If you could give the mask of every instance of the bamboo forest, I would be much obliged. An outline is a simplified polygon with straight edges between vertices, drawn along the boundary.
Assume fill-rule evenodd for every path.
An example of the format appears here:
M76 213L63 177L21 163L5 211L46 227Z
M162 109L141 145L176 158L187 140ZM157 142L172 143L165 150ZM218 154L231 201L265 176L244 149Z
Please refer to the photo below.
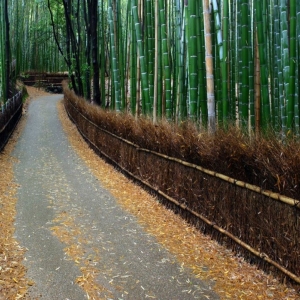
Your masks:
M199 127L211 131L233 125L251 133L272 128L283 137L288 133L300 134L299 106L300 2L295 0L206 0L200 1L184 0L109 0L105 1L89 0L85 1L65 0L1 0L1 98L4 103L8 98L8 78L12 78L10 73L12 64L14 80L20 74L29 70L49 72L68 72L71 86L75 93L102 106L118 111L128 111L135 116L144 115L150 117L155 122L162 118L178 123L187 119L197 123Z

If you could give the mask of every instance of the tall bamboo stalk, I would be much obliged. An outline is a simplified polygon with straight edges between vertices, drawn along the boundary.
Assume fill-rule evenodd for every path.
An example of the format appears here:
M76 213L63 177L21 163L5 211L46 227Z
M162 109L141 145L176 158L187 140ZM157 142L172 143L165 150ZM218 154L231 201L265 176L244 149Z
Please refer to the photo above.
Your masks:
M115 109L117 112L121 111L121 104L120 87L119 68L116 47L115 27L114 24L113 13L112 0L109 0L108 5L108 20L110 28L110 34L111 54L112 58L111 59L112 75L113 73L112 80L113 78L114 94L113 102L115 105Z
M248 0L243 0L241 4L241 61L241 69L242 75L241 97L240 101L241 105L241 118L240 122L243 129L247 129L249 112L249 51L248 49L250 42L248 34L249 31L248 26Z
M198 85L198 72L197 40L196 5L196 1L189 1L186 6L187 12L186 14L188 30L186 31L188 32L187 36L188 42L187 41L188 47L188 63L189 85L189 116L192 121L197 121Z
M228 84L229 83L228 76L228 68L229 58L228 53L229 35L228 37L229 31L229 2L228 0L224 0L223 3L223 56L221 68L222 76L222 101L223 123L226 127L228 121L229 111L229 105Z
M131 52L130 59L130 98L131 108L131 112L135 117L137 110L136 111L136 106L137 100L136 102L137 96L137 55L136 38L135 27L132 10L131 11L131 6L130 4L130 9L128 12L130 11L131 16L130 20L131 28L130 37L131 41L130 54Z
M138 14L137 0L132 0L132 9L133 17L135 25L135 28L137 43L139 57L141 70L142 87L143 99L143 106L142 104L143 113L148 114L150 114L150 105L151 107L149 89L148 73L145 56L144 49L144 44L142 39L141 26L139 19Z
M154 53L155 49L154 44L154 23L153 25L154 17L153 12L154 12L152 0L146 0L146 40L145 44L147 47L147 56L148 74L149 86L149 90L150 104L149 111L152 110L154 93Z
M4 102L6 102L9 98L9 86L10 62L10 58L11 54L10 49L10 29L8 13L8 0L4 0L4 5L3 9L4 17L4 24L3 24L5 29L4 32L4 45L5 43L4 50L4 57L5 57L3 66L1 66L5 69L4 76L5 76L3 80L4 82L4 93L3 91L4 98Z
M289 54L288 43L289 45L288 36L288 32L287 11L286 4L284 0L279 0L280 16L280 20L281 42L281 63L282 75L280 83L281 84L280 91L281 95L280 96L281 115L282 129L284 135L287 131L287 107L286 109L289 81Z
M222 91L222 83L221 66L223 62L223 55L224 57L223 48L223 40L221 26L221 21L219 9L218 4L216 0L212 0L212 11L213 17L211 26L214 33L213 35L213 41L214 63L214 71L215 99L217 110L216 108L218 124L223 124L223 114Z
M198 75L199 83L198 81L199 86L198 89L199 93L198 104L199 111L198 112L198 118L203 128L206 128L208 123L208 116L207 97L206 78L205 55L205 45L204 28L203 5L202 1L197 1L197 20L198 18L197 27L197 47L199 60L198 63L198 71L199 77Z
M265 131L270 125L271 118L270 113L269 90L268 87L268 71L266 57L266 52L265 54L266 48L265 35L263 29L263 22L262 5L261 1L256 1L256 24L257 28L258 46L259 50L260 68L260 73L261 79L260 77L261 87L261 95L262 117L261 124Z
M289 4L290 8L289 16L290 22L289 31L290 35L289 40L289 88L288 92L287 111L287 129L291 131L294 129L294 119L295 101L296 83L295 79L296 73L296 0L290 0Z
M166 118L171 121L173 114L172 92L171 83L171 71L169 51L168 37L168 33L166 16L165 1L163 0L159 0L160 20L159 18L160 23L162 44L162 53L163 71L165 91L165 104Z
M158 0L155 0L154 3L155 8L154 12L155 16L155 43L154 62L155 62L154 69L154 86L153 105L153 123L157 123L157 114L158 94L158 56L159 38L158 34L159 28L159 9Z
M205 43L205 54L206 70L207 92L207 96L208 118L208 128L210 132L215 132L216 127L215 124L215 104L214 85L213 66L212 43L211 35L210 18L210 9L209 0L203 0L204 27Z
M105 49L106 35L105 36L106 29L105 18L104 5L104 1L102 1L101 4L101 22L100 39L101 43L100 44L100 69L101 67L100 74L100 87L102 99L102 107L106 107L106 90L105 85L106 59Z

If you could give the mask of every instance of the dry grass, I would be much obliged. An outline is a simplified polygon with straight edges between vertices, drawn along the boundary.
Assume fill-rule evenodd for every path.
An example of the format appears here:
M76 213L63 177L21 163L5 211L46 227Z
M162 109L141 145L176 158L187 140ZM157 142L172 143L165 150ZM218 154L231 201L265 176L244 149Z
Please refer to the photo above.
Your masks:
M216 284L215 289L222 299L299 299L299 295L293 289L281 284L277 280L245 262L242 258L235 257L232 252L223 247L188 224L180 217L157 202L154 198L103 161L88 147L79 134L76 128L70 121L64 112L61 105L60 114L63 126L68 135L70 141L74 148L101 182L117 199L122 206L136 216L147 231L154 235L160 243L176 256L180 264L193 270L194 275L204 280L209 279L215 280ZM120 118L125 129L122 134L123 137L138 136L142 142L147 143L147 127L152 125L146 120L142 120L147 126L142 129L130 126L131 118L127 116L117 116L113 113L101 113L98 122L106 124L107 119ZM156 135L167 139L168 146L173 147L173 141L162 131ZM89 116L94 116L95 107L84 107ZM113 127L115 133L120 130L118 126ZM192 150L185 149L187 154ZM201 144L204 149L207 145Z
M198 131L192 123L184 122L177 126L163 121L158 126L153 124L150 119L140 118L137 122L130 114L118 114L114 112L102 110L86 103L83 99L75 97L72 91L68 90L64 84L66 96L74 102L80 111L84 111L87 116L99 126L144 148L155 151L190 162L251 184L257 185L264 189L274 191L295 199L300 199L300 190L298 170L300 169L300 142L296 139L290 139L283 143L271 134L265 138L260 137L251 139L235 128L230 128L227 132L220 130L214 136Z

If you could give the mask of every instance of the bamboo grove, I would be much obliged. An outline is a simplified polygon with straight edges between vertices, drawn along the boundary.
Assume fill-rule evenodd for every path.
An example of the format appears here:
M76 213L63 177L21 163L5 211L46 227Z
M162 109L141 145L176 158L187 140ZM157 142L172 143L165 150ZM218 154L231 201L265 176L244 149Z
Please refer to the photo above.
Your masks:
M213 132L218 128L237 126L246 132L254 133L271 128L282 137L292 133L300 136L299 101L300 10L300 1L291 0L97 0L1 0L1 19L5 17L4 3L8 1L10 23L10 60L16 59L18 73L30 70L51 71L68 71L70 75L70 84L77 94L106 108L129 112L136 116L147 116L155 122L162 118L178 123L188 120L196 122L199 127ZM7 27L1 26L1 77L3 83L7 72L5 34ZM5 85L2 84L2 98L5 94Z

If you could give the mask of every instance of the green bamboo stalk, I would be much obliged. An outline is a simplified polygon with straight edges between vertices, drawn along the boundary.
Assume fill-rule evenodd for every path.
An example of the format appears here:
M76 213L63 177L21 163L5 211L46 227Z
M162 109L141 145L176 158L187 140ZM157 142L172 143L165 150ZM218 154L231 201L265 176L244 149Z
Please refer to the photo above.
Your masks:
M197 27L196 20L197 22L196 15L196 1L189 1L188 5L186 5L186 9L187 27L188 25L187 34L188 63L189 73L188 71L189 77L189 116L192 121L197 121L197 116L198 82L198 68L197 64L198 60L197 51Z
M157 69L158 67L157 74L157 118L161 119L162 118L164 117L164 110L165 104L164 100L163 87L163 71L162 50L162 42L160 26L159 2L156 4L158 5L156 13L157 15L159 27L157 30L157 41L158 45L156 49L157 51Z
M179 106L177 104L177 91L178 85L176 84L178 81L178 61L177 61L179 56L178 45L178 40L177 36L179 35L180 37L180 26L178 26L178 21L181 25L181 13L178 14L176 4L177 0L172 0L170 6L170 14L171 14L169 27L172 34L171 37L171 41L173 41L170 46L171 50L172 64L172 102L174 118L175 123L178 124L178 110ZM179 33L178 31L179 28Z
M300 73L300 3L298 0L296 5L297 17L297 23L296 21L298 39L297 40L297 57L296 64L297 68L296 69L296 78L295 83L296 81L296 88L295 86L296 91L295 96L295 133L298 138L300 135L300 119L299 112L300 106L299 101L300 89L299 91L300 86L299 83L300 77L299 79Z
M162 49L163 72L165 88L165 92L166 114L166 118L171 121L173 114L173 107L172 98L171 91L172 93L171 80L171 69L169 53L168 40L167 24L166 19L165 0L159 0L160 20L161 29Z
M241 106L241 121L240 119L241 126L244 130L247 129L248 123L249 113L249 52L248 47L250 43L248 33L249 32L248 25L248 14L249 16L248 0L242 0L241 5L241 63L241 70L242 74L241 89L241 100L240 98Z
M255 132L256 136L258 136L260 132L261 124L261 84L260 77L261 79L260 72L260 61L259 56L258 45L257 30L255 25L254 30L254 53L255 71L254 76L255 74L254 85L254 92L255 120Z
M282 129L284 135L287 131L287 110L286 106L287 94L289 83L289 65L288 32L288 26L287 17L286 4L284 0L279 1L280 14L280 18L281 44L281 59L282 77L281 81L282 87L279 88L281 93L280 97L281 115Z
M175 120L175 123L178 124L180 116L179 95L178 88L178 81L180 70L180 46L182 21L180 8L181 4L179 0L173 0L173 4L174 8L173 17L175 19L175 23L174 30L175 31L173 39L175 41L174 46L173 54L174 58L173 63L174 67L173 72L174 72L173 79L174 83L173 86L173 95L176 96Z
M185 45L186 37L185 29L186 27L186 17L185 19L186 6L183 6L183 15L181 16L180 4L180 0L176 0L176 12L178 16L179 14L177 25L177 61L176 59L178 72L177 79L177 99L176 101L178 109L177 116L177 121L181 120L185 120L187 117L187 113L186 100L184 97L185 72L185 55L186 43Z
M228 47L229 43L228 39L229 39L228 35L229 25L229 2L228 0L224 0L223 3L223 16L222 20L223 30L223 54L221 67L222 77L222 101L223 123L225 128L227 125L229 114L229 110L228 81L228 59L229 61L228 52Z
M237 120L236 119L236 101L237 97L236 92L237 70L237 53L236 49L237 31L237 16L236 1L230 1L230 20L231 18L230 27L230 60L229 58L230 64L229 71L230 77L230 84L231 90L230 88L229 107L229 118L233 121Z
M274 72L273 72L275 64L274 61L275 54L274 53L276 50L274 46L275 43L274 38L273 30L274 24L273 25L274 15L274 8L273 4L274 0L272 1L267 1L267 2L264 0L265 5L266 9L266 28L267 32L264 34L268 37L267 48L268 57L269 73L269 85L271 116L271 122L270 127L271 125L274 130L275 126L275 121L276 117L275 113L276 109L276 104L274 100L274 88L275 90L274 81Z
M211 33L212 45L213 61L213 65L214 87L215 94L216 112L216 124L222 124L222 120L223 112L222 114L221 89L221 69L220 54L218 46L218 42L217 27L221 26L216 24L216 22L215 11L212 6L211 11ZM222 44L222 40L221 38L221 42ZM217 13L218 15L218 10Z
M117 30L118 36L117 40L118 54L119 69L120 79L120 86L121 106L121 111L125 111L127 106L126 102L125 89L125 70L124 66L125 66L124 62L125 60L124 55L126 58L126 43L123 38L123 28L121 18L121 12L120 1L115 1L116 16ZM124 49L124 44L125 46L125 52Z
M215 46L216 51L215 68L216 85L217 95L216 100L218 107L218 120L219 124L223 124L223 102L222 97L223 89L222 82L223 80L221 72L223 72L224 57L223 40L223 34L221 28L221 19L220 17L218 4L216 0L212 0L212 4L214 16L214 27L216 34L215 41L216 39Z
M204 29L203 6L202 1L197 1L197 40L197 47L199 60L198 63L198 75L199 73L198 80L199 80L198 85L199 85L198 89L199 93L198 102L198 119L203 127L206 128L208 123L208 115L207 96L206 77L205 54L205 48Z
M4 89L3 93L4 99L4 104L9 98L9 83L10 63L10 56L11 52L10 47L10 30L8 14L8 0L4 0L3 12L4 16L3 18L4 22L3 24L4 30L4 49L3 47L4 53L4 59L2 68L4 69L4 75L3 79L4 83Z
M266 47L265 36L263 30L263 26L262 17L263 19L262 10L262 5L261 1L257 1L255 6L256 10L256 21L258 41L259 52L260 64L261 89L261 94L262 116L262 127L265 131L270 124L271 117L270 114L269 91L268 86L268 71L266 57Z
M117 53L116 48L115 25L114 27L113 11L112 2L113 1L109 0L108 5L108 20L110 28L110 34L111 54L111 58L112 76L112 80L114 88L114 97L112 103L115 103L115 109L117 112L121 111L121 106L120 87L120 83L119 70Z
M155 46L154 48L154 43L153 16L153 1L151 0L146 0L146 34L147 42L145 43L147 46L146 53L147 51L147 61L148 71L149 89L149 93L151 108L150 106L149 110L152 110L154 93L154 52Z
M289 31L290 35L289 42L289 55L290 53L289 62L289 86L287 104L287 130L293 131L294 127L295 96L296 88L296 83L295 79L296 73L296 0L290 0L290 11L289 16L290 22Z
M132 0L132 9L135 26L136 37L137 41L137 45L140 62L141 72L141 79L142 83L143 97L142 96L143 101L142 108L144 113L149 115L151 112L151 106L149 90L149 85L148 74L145 56L144 51L144 43L142 39L141 29L141 25L139 20L137 6L137 0Z
M158 19L159 11L158 0L154 0L154 9L155 21L154 25L155 29L155 43L154 62L155 62L154 67L154 86L153 105L153 123L156 124L157 122L157 118L158 92L158 53L159 41L158 37L159 27L159 17Z
M136 99L137 93L136 89L137 85L136 83L137 79L137 73L136 75L137 69L137 55L136 40L135 25L133 17L133 14L130 5L129 9L131 16L131 21L130 19L131 27L131 34L130 32L131 43L130 52L131 50L130 61L130 94L131 112L134 117L136 114Z
M106 106L106 97L105 78L106 61L105 56L105 50L106 34L105 36L106 29L105 18L104 1L101 1L101 20L100 22L101 26L101 30L99 30L100 34L100 42L101 40L100 49L100 85L101 95L102 99L101 104L103 108Z
M278 131L280 126L280 119L281 121L280 115L281 113L279 105L279 85L280 83L279 78L279 74L281 71L281 57L280 50L281 46L280 39L280 26L279 13L278 0L274 0L273 7L273 30L274 52L274 57L272 65L273 67L273 82L274 90L273 88L274 116L275 114L274 121L274 128L277 132Z
M237 54L236 61L236 68L237 66L236 75L236 81L237 79L236 86L237 105L238 117L239 125L241 125L242 113L242 103L241 99L242 93L241 95L242 79L242 48L241 43L242 37L242 27L240 26L242 22L241 17L241 6L242 2L238 0L236 6L237 10L237 14L236 19L237 24L236 35L236 56Z
M249 3L249 12L248 21L249 27L248 25L249 30L248 34L249 40L250 43L248 48L249 56L249 107L250 119L249 117L250 126L249 130L251 130L250 134L255 132L255 112L254 91L254 71L255 73L254 66L254 31L255 33L254 26L254 14L253 3L251 3L251 6Z

